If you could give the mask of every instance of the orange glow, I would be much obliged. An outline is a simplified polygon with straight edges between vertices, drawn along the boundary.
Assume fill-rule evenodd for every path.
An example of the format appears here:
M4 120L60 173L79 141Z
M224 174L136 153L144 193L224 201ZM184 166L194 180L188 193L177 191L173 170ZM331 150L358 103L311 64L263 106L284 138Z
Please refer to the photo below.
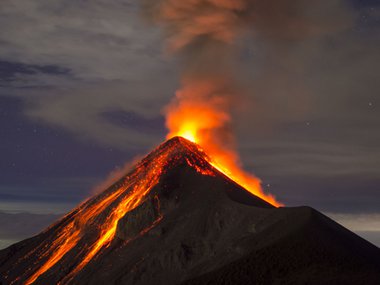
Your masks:
M192 167L199 173L203 175L211 176L215 176L215 172L210 169L207 168L202 165L198 165L198 164L193 162L187 158L186 157L186 161L188 165Z
M60 225L57 229L57 235L53 240L42 243L40 247L27 254L24 258L37 254L42 265L36 270L32 267L24 272L26 279L25 284L30 285L37 281L41 275L46 273L64 259L69 252L75 251L77 263L73 268L58 284L69 284L75 276L104 249L108 247L114 239L119 221L123 216L143 203L153 187L158 183L163 173L167 168L168 164L174 166L183 159L190 166L203 175L215 176L215 172L208 163L206 155L200 151L195 157L189 156L184 156L183 150L177 149L172 145L165 149L157 148L157 153L153 160L142 160L130 174L121 182L95 197L86 201L50 228ZM160 202L157 195L153 198L157 200L159 216L151 225L141 231L137 237L145 234L159 223L164 218L160 211ZM191 153L199 149L198 145L188 145L184 144L180 147L184 147ZM9 284L15 284L23 276L19 277ZM134 238L125 242L125 244L130 243Z
M199 145L210 158L209 163L230 178L253 194L275 206L282 206L273 195L264 193L262 188L260 179L246 172L240 167L237 153L225 145L218 135L226 133L223 128L230 123L230 116L226 110L225 101L222 96L216 96L218 89L218 85L224 82L213 80L187 80L183 89L177 92L176 100L166 109L166 124L169 131L167 138L169 139L176 136L181 136Z
M101 213L102 210L107 206L118 196L123 192L120 191L116 191L108 197L106 197L98 203L84 209L80 209L74 221L73 221L63 228L62 231L56 240L54 240L51 246L51 249L55 250L54 252L41 268L37 271L26 281L26 285L32 284L37 278L48 270L52 267L68 252L76 245L80 237L81 229L84 229L84 224L92 220L90 219ZM50 252L46 252L45 255L46 255ZM82 206L86 205L84 203Z
M225 86L224 81L219 78L216 78L212 80L188 80L183 83L187 86L176 93L176 100L173 104L169 105L166 111L166 124L169 131L167 138L171 138L175 136L180 136L198 144L198 140L201 136L200 132L217 129L222 127L230 121L230 116L223 109L228 105L223 95L219 93L219 85ZM193 96L193 94L197 94L197 96Z
M166 137L171 138L175 136L179 136L187 139L192 142L199 143L201 136L200 132L211 129L215 129L220 127L229 121L229 116L222 112L218 112L214 111L212 105L205 104L201 102L187 102L181 104L173 111L168 114L167 119L167 125L170 131L169 135Z
M188 140L194 142L196 142L196 134L191 128L191 127L190 125L188 130L182 130L180 131L178 136L180 136L187 139Z
M79 231L72 228L74 227L72 222L67 228L65 228L60 237L54 242L54 246L57 248L55 252L44 265L27 280L25 284L28 285L33 283L38 277L49 269L54 265L69 251L75 246L79 239Z
M76 256L76 262L72 268L57 284L69 284L83 268L100 254L106 248L110 246L115 237L119 220L127 213L133 210L145 201L154 186L158 184L162 175L166 170L168 166L176 167L177 163L184 161L201 175L216 176L217 172L210 164L239 184L261 198L276 206L280 205L273 196L265 194L261 189L259 179L242 171L235 162L237 158L235 152L223 150L202 127L206 126L219 125L217 118L229 118L221 113L206 115L213 110L203 105L197 109L202 111L200 116L194 116L192 111L184 113L190 115L188 124L179 125L177 129L173 129L173 137L176 130L186 135L187 139L198 143L195 145L185 142L177 149L174 144L168 145L165 149L157 148L154 155L153 159L143 159L130 174L117 184L95 197L86 201L50 228L57 227L57 233L53 240L46 240L38 248L27 254L24 258L32 256L38 256L38 267L31 267L9 284L16 284L22 278L26 279L25 284L29 285L39 281L39 277L68 258L66 254L75 252ZM152 224L141 231L137 236L125 241L124 245L136 238L145 234L158 224L164 217L158 208L159 216ZM174 118L186 121L186 117L182 118L177 111ZM204 124L198 126L198 117ZM182 128L184 126L192 126L189 130ZM159 205L158 195L154 196Z
M160 170L161 169L157 169L157 171L150 171L144 180L142 177L141 184L135 186L130 194L123 199L113 210L110 215L102 226L101 232L99 237L97 241L91 246L88 252L81 262L77 266L69 275L65 278L63 283L67 283L64 281L68 281L90 261L104 246L108 246L113 239L115 235L117 229L118 221L128 212L132 210L138 206L142 201L146 194L148 194L150 190L158 181ZM161 167L160 163L157 167Z
M260 179L246 172L240 168L236 162L236 157L234 153L229 151L224 151L220 148L216 147L212 144L205 144L201 136L194 136L194 139L190 140L191 136L187 136L186 138L191 141L197 143L201 146L205 153L207 153L210 159L208 162L217 169L231 179L253 194L257 196L266 201L274 206L278 207L284 204L279 203L273 195L264 193L262 189ZM195 167L198 172L207 175L211 175L207 172L204 172L205 170ZM171 134L168 138L175 135ZM176 134L180 137L180 133Z
M46 272L61 260L70 251L79 244L80 240L89 233L86 231L95 223L98 230L98 235L95 241L87 245L80 250L84 252L76 257L79 261L76 267L58 284L66 284L103 249L109 246L116 233L118 222L125 214L139 206L150 191L158 182L167 161L167 153L163 153L158 157L156 157L154 162L146 166L142 161L124 183L124 184L110 193L100 199L94 198L83 203L75 214L73 220L63 227L57 238L53 241L51 245L45 246L46 251L41 254L41 259L49 256L42 266L28 278L25 284L29 285L35 282L40 276ZM162 217L161 215L152 225L142 231L139 235L142 235L158 224ZM102 219L102 216L107 216L100 222L96 222L97 219ZM110 213L107 215L104 214L105 211ZM94 201L94 203L88 203Z

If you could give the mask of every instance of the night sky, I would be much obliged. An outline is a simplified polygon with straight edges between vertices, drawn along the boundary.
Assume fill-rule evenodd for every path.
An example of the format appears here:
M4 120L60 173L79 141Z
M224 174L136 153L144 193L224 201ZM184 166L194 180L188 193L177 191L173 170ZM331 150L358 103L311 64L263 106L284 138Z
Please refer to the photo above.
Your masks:
M163 110L179 86L178 60L166 50L161 30L144 18L136 1L126 0L65 1L61 0L1 0L0 9L0 212L9 213L21 212L36 213L64 213L95 192L97 187L108 175L148 152L165 139L166 131ZM251 32L238 43L240 52L236 57L237 73L245 91L236 101L237 107L233 117L238 146L245 169L253 172L263 180L263 187L288 206L309 205L329 215L353 230L380 244L380 111L379 90L380 4L378 0L321 1L319 9L309 8L307 4L300 4L295 16L301 19L311 19L313 32L301 36L298 26L284 28L280 20L273 23L270 32L265 33L253 26ZM295 11L287 9L282 13L294 15Z

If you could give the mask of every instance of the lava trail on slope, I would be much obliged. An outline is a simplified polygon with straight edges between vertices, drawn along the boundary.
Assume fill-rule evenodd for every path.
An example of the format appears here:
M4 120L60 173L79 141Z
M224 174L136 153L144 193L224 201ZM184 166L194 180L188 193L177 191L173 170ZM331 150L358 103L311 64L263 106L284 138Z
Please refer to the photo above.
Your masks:
M81 270L104 249L110 246L115 237L119 221L128 213L153 196L158 205L160 196L150 192L152 188L158 184L162 176L168 172L185 164L196 170L199 174L209 176L222 175L208 163L209 159L199 146L180 137L176 137L161 145L146 157L128 174L108 189L95 197L86 201L67 215L61 220L40 234L47 237L40 244L14 262L13 266L4 273L4 281L10 284L16 284L20 282L27 284L33 284L42 276L62 267L62 264L71 264L64 270L65 276L60 280L56 280L62 284L69 283L77 273ZM141 236L153 228L162 218L161 214L149 225L140 231ZM14 275L14 265L18 270L18 274ZM131 237L131 241L137 237ZM123 243L127 244L129 240Z
M0 284L92 284L174 285L183 283L190 285L223 284L352 284L377 284L380 279L380 249L374 246L310 207L277 208L246 190L210 164L210 159L198 145L177 136L162 144L139 163L125 176L103 192L85 202L37 236L20 242L0 251Z

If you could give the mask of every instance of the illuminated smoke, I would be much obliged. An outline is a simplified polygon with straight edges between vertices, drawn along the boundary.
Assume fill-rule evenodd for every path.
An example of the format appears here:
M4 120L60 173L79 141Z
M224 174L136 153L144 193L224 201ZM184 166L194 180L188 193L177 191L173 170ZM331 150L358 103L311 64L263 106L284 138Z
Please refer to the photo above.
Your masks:
M163 27L167 37L167 46L169 51L179 56L182 68L182 88L176 92L176 96L165 110L166 120L166 125L169 130L168 138L175 136L182 136L201 145L204 150L211 156L213 165L254 194L275 205L280 205L273 196L264 194L261 188L259 179L254 176L244 172L240 166L239 156L235 150L234 136L231 127L231 111L237 93L238 93L233 73L233 59L235 52L235 42L252 20L251 10L252 4L249 0L189 0L185 1L163 0L161 1L144 1L148 16L155 22Z

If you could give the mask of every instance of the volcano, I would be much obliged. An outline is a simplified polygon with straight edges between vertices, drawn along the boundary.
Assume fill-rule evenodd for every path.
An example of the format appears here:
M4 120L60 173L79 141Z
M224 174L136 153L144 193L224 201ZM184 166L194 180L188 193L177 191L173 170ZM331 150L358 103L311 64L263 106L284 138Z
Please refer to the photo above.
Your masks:
M38 235L20 242L0 251L0 284L380 284L380 249L349 231L317 211L309 207L277 208L250 193L213 167L208 157L199 146L181 137L175 137L162 144L143 159L126 175L103 192L89 199Z

